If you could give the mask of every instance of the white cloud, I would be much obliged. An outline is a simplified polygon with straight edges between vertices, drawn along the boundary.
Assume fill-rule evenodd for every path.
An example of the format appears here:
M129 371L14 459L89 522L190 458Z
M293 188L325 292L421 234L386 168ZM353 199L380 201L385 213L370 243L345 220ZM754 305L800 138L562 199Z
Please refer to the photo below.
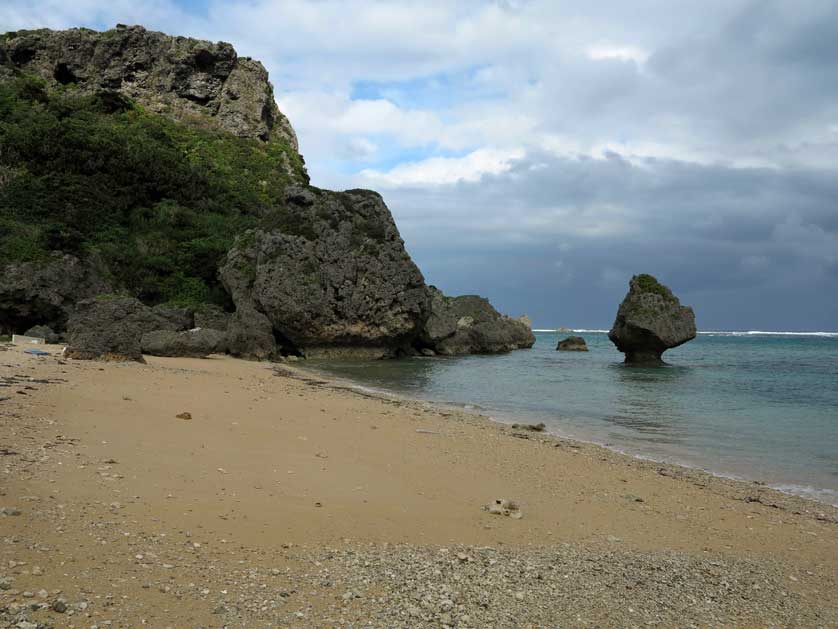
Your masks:
M93 23L101 23L112 27L118 22L133 24L168 24L172 25L189 23L194 30L196 20L189 17L170 0L150 0L139 4L133 0L113 0L106 2L102 0L36 0L30 1L4 0L0 5L0 31L36 28L47 28L60 29L85 25Z
M794 12L774 1L749 10L748 0L711 0L674 9L669 2L644 1L641 7L616 0L586 7L547 0L511 2L429 0L386 3L363 0L209 0L205 10L189 13L173 0L153 0L139 4L128 0L35 0L4 3L0 0L0 23L8 28L139 23L168 32L233 42L239 52L262 60L271 72L280 104L296 129L310 167L327 185L373 159L390 165L404 151L404 161L417 161L415 148L424 147L427 153L472 152L490 147L500 150L549 148L559 154L599 156L610 150L635 159L650 156L709 164L720 161L741 165L834 164L836 99L820 90L828 83L813 73L788 68L786 61L807 52L794 49L818 38L790 39L803 29L829 23L825 4L814 3ZM378 96L351 97L357 81L385 83ZM760 36L746 37L749 28Z
M510 171L514 161L523 158L525 154L521 149L500 150L494 149L478 149L465 156L456 158L436 157L416 162L401 164L385 172L368 169L363 170L360 174L369 184L385 187L434 185L464 182L476 182L486 175L496 175Z
M642 48L635 46L618 46L600 44L591 46L586 49L587 56L594 60L609 60L632 61L642 65L648 60L650 53Z

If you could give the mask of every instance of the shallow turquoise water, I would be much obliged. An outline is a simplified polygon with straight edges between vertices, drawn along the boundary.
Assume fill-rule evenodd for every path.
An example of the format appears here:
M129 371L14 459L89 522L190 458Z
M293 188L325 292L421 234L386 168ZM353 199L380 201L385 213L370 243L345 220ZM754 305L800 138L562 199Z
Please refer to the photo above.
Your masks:
M664 355L670 365L662 368L630 368L622 365L622 357L602 332L574 333L586 338L589 353L556 352L558 333L538 332L534 348L497 356L328 363L311 361L308 365L370 387L443 403L470 405L500 421L543 421L551 432L603 444L631 454L704 468L719 474L762 481L782 489L838 505L838 335L781 335L730 333L701 334L697 339Z

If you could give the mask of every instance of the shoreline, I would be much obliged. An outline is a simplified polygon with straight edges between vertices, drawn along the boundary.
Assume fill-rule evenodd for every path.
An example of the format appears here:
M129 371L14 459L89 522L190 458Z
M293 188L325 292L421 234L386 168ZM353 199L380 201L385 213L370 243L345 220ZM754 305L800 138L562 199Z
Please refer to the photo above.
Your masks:
M718 471L704 467L699 462L693 463L680 460L667 460L637 452L630 451L629 447L600 442L592 435L584 436L561 432L548 425L540 435L553 437L559 440L594 446L618 455L656 465L663 465L707 474L715 478L732 482L769 488L782 494L824 506L838 509L838 490L782 481L766 481L757 477L750 477L732 472ZM509 427L514 424L519 424L535 420L523 414L517 415L512 413L486 408L474 403L457 403L414 397L404 393L370 386L347 377L336 375L318 367L310 367L302 363L276 363L292 373L296 371L322 379L340 388L384 399L392 399L426 405L431 408L468 413L497 425Z
M696 482L711 484L701 478L715 479L723 485L730 486L730 490L737 495L757 488L762 492L769 490L775 494L773 504L784 497L800 503L800 508L805 508L807 504L811 510L834 510L834 515L827 520L838 523L838 504L828 502L782 489L760 479L739 477L676 461L667 461L621 450L616 446L570 435L553 432L548 426L542 431L531 431L525 428L516 429L515 425L525 426L528 418L522 416L500 419L494 415L485 414L491 410L476 404L463 404L430 400L368 386L362 383L300 364L276 363L274 369L298 379L313 387L320 386L345 391L369 398L385 401L419 405L424 410L461 413L510 433L517 438L535 439L547 443L566 444L570 447L591 448L631 461L642 463L646 466L665 469L680 477L696 477ZM820 488L810 488L816 491L833 491Z
M502 626L754 625L827 626L838 622L838 510L761 486L720 479L703 472L631 458L597 446L501 424L486 417L415 400L385 398L292 365L247 362L220 355L208 359L148 358L148 365L67 360L55 355L38 358L11 347L0 354L0 527L0 627L18 627L22 621L62 627L298 626L457 627ZM498 498L516 501L521 518L492 514L484 508Z

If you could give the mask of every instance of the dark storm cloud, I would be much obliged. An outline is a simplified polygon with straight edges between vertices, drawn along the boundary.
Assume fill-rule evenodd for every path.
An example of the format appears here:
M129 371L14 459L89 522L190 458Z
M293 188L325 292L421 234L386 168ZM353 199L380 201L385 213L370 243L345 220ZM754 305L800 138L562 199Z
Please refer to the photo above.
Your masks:
M513 313L528 307L538 325L608 326L631 273L647 272L656 274L696 307L703 328L748 327L835 328L838 321L838 229L836 225L838 178L829 170L739 168L701 165L668 160L573 159L533 154L502 175L487 177L476 183L437 188L391 191L387 196L413 254L431 282L453 292L482 291Z

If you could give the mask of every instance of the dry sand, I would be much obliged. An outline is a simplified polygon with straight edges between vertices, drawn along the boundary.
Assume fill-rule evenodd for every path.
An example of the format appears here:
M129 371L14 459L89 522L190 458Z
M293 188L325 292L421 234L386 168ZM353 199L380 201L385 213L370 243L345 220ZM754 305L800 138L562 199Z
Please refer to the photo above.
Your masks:
M838 510L752 484L720 479L698 471L633 459L594 446L500 425L480 417L406 400L372 398L299 370L219 356L205 359L148 358L148 365L63 360L56 354L38 358L11 346L0 354L0 421L0 627L71 627L408 626L838 626ZM520 507L521 519L491 514L481 508L496 498L513 499Z

